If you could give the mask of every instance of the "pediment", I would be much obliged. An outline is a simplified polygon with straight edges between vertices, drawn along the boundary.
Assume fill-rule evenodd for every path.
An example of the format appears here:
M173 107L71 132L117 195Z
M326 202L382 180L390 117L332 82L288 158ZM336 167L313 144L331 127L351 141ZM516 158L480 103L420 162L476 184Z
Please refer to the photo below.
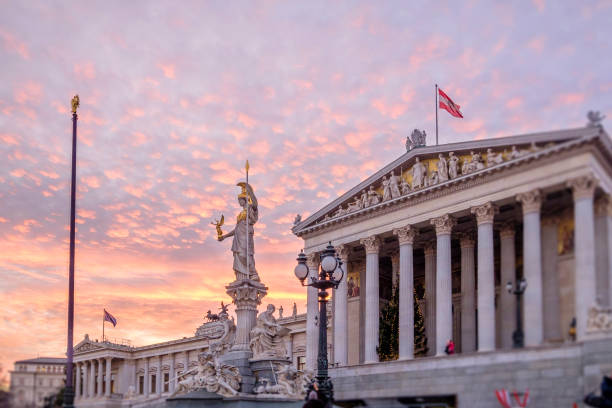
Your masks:
M82 341L74 347L74 353L92 352L93 351L103 350L105 348L93 342L89 341Z
M307 232L395 205L414 196L454 184L477 174L504 170L505 168L536 159L546 153L586 138L598 137L603 131L601 127L587 127L576 129L449 144L436 146L426 146L413 148L344 194L292 228L293 233L300 236Z

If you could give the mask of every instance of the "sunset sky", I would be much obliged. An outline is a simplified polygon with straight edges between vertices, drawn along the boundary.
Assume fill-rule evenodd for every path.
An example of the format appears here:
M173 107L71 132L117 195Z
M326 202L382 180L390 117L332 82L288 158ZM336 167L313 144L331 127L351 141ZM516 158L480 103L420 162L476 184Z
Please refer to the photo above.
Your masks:
M301 241L289 232L296 212L307 216L404 152L405 137L415 128L427 130L428 143L434 143L434 86L436 82L461 107L465 120L440 112L440 143L455 142L585 125L587 110L596 109L612 118L612 1L467 1L459 2L399 1L365 2L218 1L176 2L146 1L0 1L0 297L0 362L7 370L16 359L65 354L71 133L70 97L80 94L78 166L75 344L87 333L94 338L101 338L102 308L107 308L120 322L106 334L141 345L193 335L207 310L229 300L223 286L233 279L230 240L217 243L211 221L223 213L230 228L238 211L236 197L245 159L251 162L250 180L260 202L260 220L256 226L256 258L259 274L270 290L264 302L283 306L288 315L295 300L301 313L305 310L305 292L292 274Z

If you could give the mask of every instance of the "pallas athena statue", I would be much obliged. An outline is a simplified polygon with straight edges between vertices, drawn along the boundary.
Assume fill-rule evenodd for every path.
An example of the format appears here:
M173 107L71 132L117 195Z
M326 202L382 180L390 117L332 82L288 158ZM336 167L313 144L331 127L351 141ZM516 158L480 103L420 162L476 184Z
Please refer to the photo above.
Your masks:
M242 210L237 217L235 228L231 231L218 237L219 242L233 236L233 240L231 249L234 257L233 268L237 280L249 279L259 281L259 277L255 267L254 252L254 225L258 220L258 203L256 197L250 184L243 182L236 184L242 188L241 192L237 197Z

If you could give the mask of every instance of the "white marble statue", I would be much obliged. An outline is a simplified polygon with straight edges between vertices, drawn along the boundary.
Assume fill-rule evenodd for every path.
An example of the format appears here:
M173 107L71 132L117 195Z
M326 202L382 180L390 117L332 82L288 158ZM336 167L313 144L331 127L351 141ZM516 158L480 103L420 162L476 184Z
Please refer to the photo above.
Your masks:
M499 153L493 152L492 148L488 148L487 151L487 167L490 167L499 164L503 163L504 160L501 152Z
M204 352L198 356L198 366L191 370L187 371L178 378L184 378L179 381L173 396L201 389L227 397L237 395L242 378L237 367L221 363L218 358L214 353Z
M260 384L253 389L256 394L277 394L284 397L302 399L305 397L308 387L312 383L313 377L313 372L298 370L291 365L280 365L276 364L275 374L276 384L272 384L268 378L262 378Z
M456 155L455 157L454 151L449 153L448 164L448 173L450 178L453 179L457 177L458 177L458 165L459 159Z
M511 160L514 159L515 159L521 156L521 151L520 153L514 144L511 148L510 156L509 154Z
M485 165L482 159L482 157L480 153L476 152L471 152L472 158L471 167L472 165L472 171L480 170L485 168Z
M437 168L438 180L441 182L447 181L449 179L448 164L446 158L444 158L443 154L439 153L441 154L438 155L439 159L437 162Z
M238 196L238 201L243 210L238 214L235 228L226 234L222 235L218 238L220 242L229 237L233 237L232 247L231 248L234 257L233 268L236 276L236 280L250 279L255 281L259 281L259 277L255 267L254 252L254 225L258 220L258 202L251 186L246 183L242 182L237 184L242 188L242 192ZM248 231L249 264L247 272L247 232ZM248 222L247 219L247 204L249 209L248 214Z
M372 185L371 185L367 193L368 193L369 206L372 206L380 203L380 195L376 191Z
M396 198L401 196L400 189L398 183L398 176L395 176L394 171L392 171L389 176L389 186L392 198Z
M362 209L368 207L369 203L368 195L365 189L363 189L360 197Z
M346 210L347 214L349 212L357 211L361 209L362 209L361 200L360 198L356 197L354 197L354 200L348 204L347 211Z
M418 188L424 187L424 182L427 176L427 169L423 163L421 163L419 157L416 157L415 162L412 168L412 189L414 190Z
M254 359L269 358L287 358L287 350L285 344L285 337L289 334L290 330L277 323L276 319L273 315L275 309L274 305L269 304L266 310L259 315L255 326L250 333L250 346Z
M387 179L386 176L382 176L383 196L383 201L387 201L391 199L392 198L390 184L390 180Z
M438 171L432 171L430 176L428 185L431 186L438 184L439 180Z
M406 181L404 177L401 177L401 191L402 195L405 195L410 193L411 192L411 188L409 183Z

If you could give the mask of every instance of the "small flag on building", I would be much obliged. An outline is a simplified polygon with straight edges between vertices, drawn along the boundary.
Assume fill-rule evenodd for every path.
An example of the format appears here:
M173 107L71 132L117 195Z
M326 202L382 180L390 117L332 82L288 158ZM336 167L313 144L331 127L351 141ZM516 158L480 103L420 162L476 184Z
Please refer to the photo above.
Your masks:
M114 328L115 327L117 323L117 319L104 309L104 321L107 321L113 324Z
M439 101L439 107L449 112L453 117L464 118L460 110L460 106L456 104L438 87Z

